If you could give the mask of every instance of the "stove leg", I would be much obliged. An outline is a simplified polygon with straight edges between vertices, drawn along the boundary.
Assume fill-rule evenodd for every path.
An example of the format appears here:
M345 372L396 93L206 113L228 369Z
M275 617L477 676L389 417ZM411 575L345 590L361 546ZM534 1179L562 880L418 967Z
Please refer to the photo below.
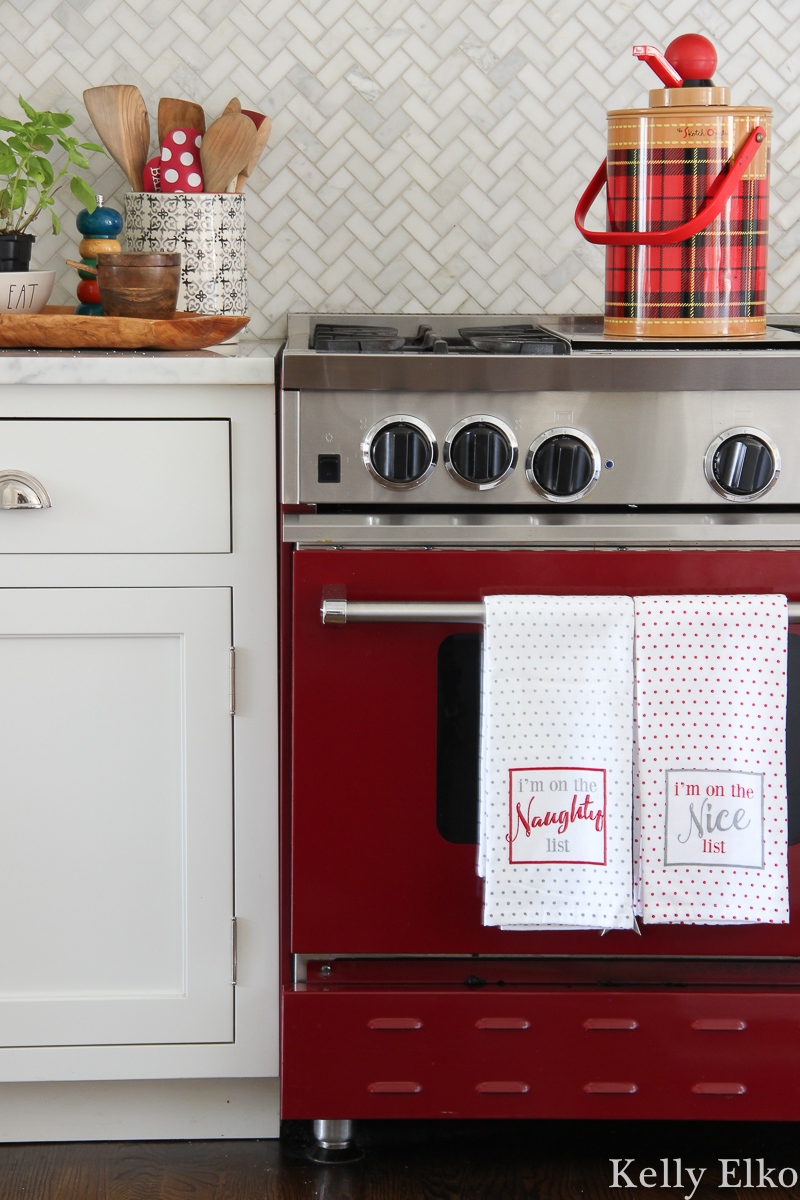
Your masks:
M363 1151L353 1142L353 1121L344 1119L313 1120L313 1130L314 1142L308 1152L308 1156L313 1162L329 1164L354 1162L363 1157Z
M314 1120L313 1125L313 1132L318 1146L327 1150L344 1150L349 1148L352 1140L353 1124L352 1120Z

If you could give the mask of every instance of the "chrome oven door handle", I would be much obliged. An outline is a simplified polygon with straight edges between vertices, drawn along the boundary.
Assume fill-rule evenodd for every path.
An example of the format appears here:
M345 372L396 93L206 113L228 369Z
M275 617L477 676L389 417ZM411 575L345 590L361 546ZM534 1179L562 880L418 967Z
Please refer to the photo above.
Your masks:
M349 601L345 599L323 599L321 603L321 623L328 625L343 625L349 623L408 623L485 624L485 606L483 602L445 602L403 601L393 602ZM800 602L789 603L789 623L800 623Z

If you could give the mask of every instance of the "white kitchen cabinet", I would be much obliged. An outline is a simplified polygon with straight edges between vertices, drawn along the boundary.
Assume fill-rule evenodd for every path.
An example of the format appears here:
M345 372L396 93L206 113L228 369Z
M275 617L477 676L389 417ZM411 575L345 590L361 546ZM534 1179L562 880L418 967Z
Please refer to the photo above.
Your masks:
M0 912L12 918L0 921L0 1045L9 1046L232 1041L234 1024L231 947L233 908L233 816L230 696L231 591L225 588L147 589L4 589L0 589L0 678L5 695L0 730Z
M50 494L52 508L0 514L0 1140L275 1135L278 1126L277 623L273 357L262 354L73 356L0 354L0 472L17 469L35 477ZM231 649L236 645L236 710L232 716Z

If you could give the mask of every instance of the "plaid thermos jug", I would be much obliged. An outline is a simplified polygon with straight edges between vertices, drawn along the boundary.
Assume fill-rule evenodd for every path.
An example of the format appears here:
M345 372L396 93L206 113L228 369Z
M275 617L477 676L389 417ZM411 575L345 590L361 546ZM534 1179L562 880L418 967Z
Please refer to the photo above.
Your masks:
M586 240L606 246L605 334L622 337L684 338L757 336L765 333L771 107L731 106L729 88L712 84L717 55L707 38L690 34L675 38L663 56L651 46L635 46L633 53L652 67L666 87L650 91L650 108L609 111L608 155L580 201L574 218ZM590 206L606 183L607 187L607 232L590 232L584 225Z

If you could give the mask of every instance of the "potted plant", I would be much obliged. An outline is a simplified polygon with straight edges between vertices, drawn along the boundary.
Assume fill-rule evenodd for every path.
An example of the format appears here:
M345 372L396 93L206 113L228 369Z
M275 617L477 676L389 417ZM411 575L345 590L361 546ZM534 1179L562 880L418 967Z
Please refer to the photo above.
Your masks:
M91 213L96 206L96 197L88 183L74 172L89 169L89 163L81 151L106 152L95 143L79 143L78 139L65 135L64 130L75 121L69 114L37 111L20 96L19 103L27 120L21 121L0 116L0 134L7 134L4 142L0 136L0 271L28 271L35 236L25 231L44 210L49 212L54 233L60 232L60 223L54 209L54 195L68 175L70 190ZM48 155L66 151L67 159L56 175Z

